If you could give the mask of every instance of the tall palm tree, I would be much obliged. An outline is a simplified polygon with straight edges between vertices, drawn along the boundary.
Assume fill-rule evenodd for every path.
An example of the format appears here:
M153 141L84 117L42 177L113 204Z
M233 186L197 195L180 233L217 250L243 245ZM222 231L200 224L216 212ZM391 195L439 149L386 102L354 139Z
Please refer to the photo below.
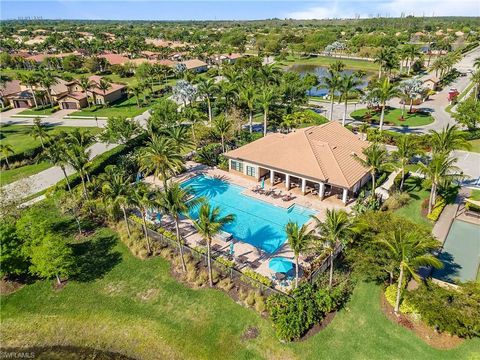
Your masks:
M275 88L268 87L270 88L263 88L259 95L258 96L258 102L262 109L264 114L263 119L263 134L265 137L267 133L268 117L270 108L275 101L276 99L276 93L274 89Z
M69 191L72 191L66 170L66 165L68 164L66 156L66 152L67 148L65 141L60 137L55 137L52 142L51 140L43 151L42 156L45 160L55 166L59 166L63 172L67 185Z
M8 157L9 155L13 155L15 153L11 144L4 143L0 143L0 151L5 160L6 163L8 168L10 168Z
M336 249L341 245L346 245L352 230L352 224L347 213L343 210L327 209L324 222L320 221L316 216L311 216L316 223L316 228L319 234L319 239L322 249L329 255L330 259L329 287L332 287L333 281L334 255Z
M392 59L395 55L395 49L391 47L384 47L379 51L375 57L374 62L378 64L379 64L379 68L378 79L381 79L383 70L387 68L390 62L392 62Z
M88 104L90 107L90 103L88 99L88 95L87 92L91 90L94 86L86 76L81 76L78 81L79 86L81 87L82 91L85 95L87 99Z
M403 135L397 142L397 150L392 154L396 162L396 167L401 170L401 174L400 191L402 191L404 183L405 175L405 170L406 166L410 163L413 156L417 154L417 144L415 140L412 136L407 135Z
M299 269L299 255L309 248L314 238L313 230L308 230L305 224L300 227L296 222L289 221L286 225L285 228L288 243L290 247L294 253L295 261L295 288L298 287Z
M405 46L405 51L407 55L408 64L407 65L407 75L410 75L411 69L412 66L416 58L420 57L422 54L418 46L414 44L408 44L406 45Z
M165 190L167 187L167 179L178 172L181 168L183 164L183 158L178 149L177 145L170 139L166 137L160 137L156 135L153 135L144 150L140 158L140 166L142 171L153 172L155 178L161 179Z
M181 117L182 119L190 124L191 129L192 133L192 137L195 144L197 142L196 138L195 127L196 129L196 124L201 123L203 123L205 119L205 114L197 110L196 108L192 107L184 107L182 108Z
M182 126L175 126L167 129L166 134L167 138L171 139L174 145L180 153L184 151L191 150L194 145L186 127Z
M397 263L399 270L399 274L396 299L394 311L398 313L400 305L401 295L404 284L404 277L406 274L412 276L415 280L420 281L419 277L416 272L421 266L432 266L436 268L442 267L441 261L429 253L436 248L437 244L433 241L426 240L420 237L415 231L409 232L402 229L398 229L389 234L389 236L378 241L387 251L391 259Z
M216 135L220 136L221 140L222 148L222 152L226 152L225 146L225 142L226 138L230 135L232 131L233 125L232 121L228 118L224 116L219 116L219 117L215 119L213 126L213 130Z
M38 80L40 85L46 90L49 101L51 106L53 106L53 101L51 93L51 89L53 85L57 84L58 82L57 78L52 74L52 72L45 69L42 69L38 74Z
M144 89L145 89L143 84L141 83L137 83L139 84L129 86L128 89L129 94L130 94L136 98L137 107L139 108L141 107L140 102L140 95L143 93Z
M84 195L88 200L88 194L86 186L87 170L90 161L90 157L91 151L87 149L87 147L76 144L69 144L69 145L65 152L66 160L70 166L78 172L82 183Z
M341 79L339 73L339 72L329 69L328 74L328 75L324 77L323 82L324 86L328 89L328 93L330 98L330 107L329 120L332 121L333 117L333 109L335 97L335 93L339 88L341 83Z
M480 85L480 69L477 69L471 76L471 80L474 85L474 99L476 103L478 101L478 97Z
M203 203L200 207L198 217L198 219L191 219L197 231L204 239L207 243L207 258L209 281L210 286L213 286L211 262L211 242L214 236L220 232L223 226L233 222L236 217L232 214L228 214L224 216L221 216L221 211L219 207L212 207L207 203Z
M419 163L419 170L431 184L431 189L428 207L428 213L430 214L436 202L436 197L439 186L445 185L451 182L465 177L465 176L461 174L461 169L455 166L457 159L449 156L449 153L441 152L438 153L434 152L429 163L425 164L423 163Z
M161 211L172 216L175 222L176 234L181 260L183 271L186 271L186 266L184 258L182 242L180 234L180 216L187 215L192 208L201 204L205 199L198 197L192 198L194 194L190 187L182 188L179 183L173 182L163 191L158 193L158 197L155 204L158 206Z
M461 133L456 125L450 126L449 124L440 131L432 130L430 132L430 142L433 153L438 153L442 152L449 153L454 150L471 150L471 144L467 141L462 132Z
M252 130L253 122L253 114L255 107L255 101L257 96L254 88L253 85L247 85L240 90L239 98L246 106L248 110L249 114L249 130L251 134L253 130L253 128Z
M201 95L206 99L208 110L208 114L209 122L211 123L213 118L211 102L216 93L220 90L218 86L213 78L205 78L201 77L198 82L197 89L200 95Z
M375 142L369 146L362 151L365 158L364 159L356 155L353 155L362 165L370 169L371 176L372 180L372 194L375 194L375 190L376 186L375 179L378 171L386 169L389 165L388 160L388 153L385 146Z
M33 98L35 106L36 107L38 107L38 104L36 96L36 92L34 88L35 87L36 87L39 81L38 80L38 75L35 73L29 72L25 72L27 73L19 73L18 76L19 80L29 88L30 88Z
M39 117L37 117L33 119L33 125L30 131L30 135L35 139L40 139L41 145L44 150L45 148L45 142L47 138L48 140L48 135L46 129L46 128L42 123L42 119Z
M346 119L347 115L348 99L349 95L353 93L360 93L361 91L359 87L363 82L353 74L344 74L341 78L339 88L340 93L344 100L344 112L342 121L342 125L345 126Z
M101 188L102 198L105 203L115 209L118 205L122 211L127 230L128 236L131 237L131 233L127 215L126 207L131 203L132 195L131 178L118 168L115 166L110 166L105 169L105 174L108 174L103 179Z
M105 95L107 90L110 88L111 88L111 82L106 78L101 78L99 83L97 87L98 87L98 89L102 91L105 100Z
M381 132L383 129L383 125L384 121L385 111L387 101L395 97L399 94L398 88L390 82L388 76L381 81L379 83L372 91L374 95L379 99L381 106L381 111L380 122L379 127Z
M85 129L82 130L78 129L78 128L64 135L65 141L70 144L75 144L84 147L88 147L93 144L94 144L96 140L96 136L92 133L89 131Z
M150 255L152 251L148 234L148 230L146 220L147 213L148 209L155 205L154 201L152 198L153 194L148 185L142 182L138 182L134 184L131 190L132 191L130 199L131 204L137 208L141 215L142 219L144 235L146 243L147 249L148 254Z

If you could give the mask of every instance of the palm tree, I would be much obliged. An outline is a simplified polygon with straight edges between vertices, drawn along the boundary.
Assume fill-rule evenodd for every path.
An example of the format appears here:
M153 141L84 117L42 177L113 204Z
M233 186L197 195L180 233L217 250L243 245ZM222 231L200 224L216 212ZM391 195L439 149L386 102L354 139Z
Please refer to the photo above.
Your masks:
M276 94L273 88L269 87L271 88L263 88L261 93L259 94L258 98L258 102L259 104L262 108L264 113L263 120L263 131L265 137L267 133L268 117L268 116L270 108L275 101L276 99Z
M156 204L163 212L172 216L175 222L176 233L180 254L183 271L186 271L186 267L184 258L182 242L179 225L181 215L187 215L192 208L201 204L205 200L199 197L193 198L193 192L190 187L182 188L178 182L172 182L162 193L160 191Z
M81 76L78 81L79 86L81 87L82 91L85 95L87 98L88 105L90 106L90 102L88 100L88 96L87 92L91 90L93 87L94 86L86 76Z
M87 147L76 144L69 144L69 145L65 152L66 160L70 166L78 172L81 179L84 194L85 198L88 198L88 194L86 186L87 168L89 164L90 160L90 155L91 151L87 149Z
M255 106L256 95L254 86L252 85L246 85L248 86L242 88L239 95L240 99L246 106L249 112L249 129L250 133L252 133L253 119L253 113Z
M422 54L418 46L417 46L413 44L409 44L405 45L405 51L407 55L408 64L407 75L410 75L411 67L416 58L421 56Z
M37 74L29 72L25 73L18 74L18 76L19 80L28 87L30 88L33 98L35 106L36 107L38 107L38 101L37 103L36 93L34 89L35 85L36 87L38 83L38 78Z
M48 162L55 166L59 166L63 172L67 185L69 191L71 192L71 188L67 173L66 172L66 166L68 163L66 159L66 153L67 147L65 141L60 137L55 137L47 146L42 153L42 157Z
M191 150L194 144L193 143L188 132L187 128L183 126L175 126L167 129L166 134L167 138L171 139L174 145L180 153L184 151Z
M396 299L394 311L398 313L400 305L401 293L404 286L404 278L405 274L410 275L416 280L420 280L416 272L421 266L432 266L436 268L442 268L442 262L429 253L437 247L436 241L430 241L423 239L415 232L408 232L402 229L397 229L391 233L385 238L378 241L387 251L392 260L397 263L399 270L399 274Z
M221 137L222 150L223 154L226 150L225 147L225 141L232 131L233 125L233 124L231 120L224 116L219 116L219 117L215 119L213 126L213 130L215 134L216 134Z
M369 146L362 151L365 159L363 159L355 154L354 157L358 161L364 166L370 169L371 176L372 180L372 194L375 194L375 190L376 186L375 181L376 174L380 171L385 169L389 166L388 161L388 153L385 146L375 142Z
M339 90L344 100L344 112L342 121L342 125L345 126L346 119L347 113L348 102L348 98L351 93L359 93L362 91L358 88L363 82L353 74L347 75L349 74L345 74L340 78Z
M138 84L129 86L128 88L128 92L133 96L135 96L137 104L138 109L139 108L141 107L140 102L140 95L143 93L144 89L144 85L140 83Z
M140 213L142 218L143 228L147 249L148 254L151 255L151 248L150 241L148 235L148 230L146 221L147 211L150 208L155 205L152 199L152 193L148 185L142 182L138 182L133 186L130 200L131 204L137 208Z
M161 179L165 190L167 187L167 179L178 172L181 168L183 164L183 156L179 153L177 145L170 139L166 137L160 137L153 135L144 150L140 158L140 166L142 171L153 172L155 178Z
M412 136L407 135L403 135L397 142L397 150L393 154L393 156L396 161L396 165L401 171L401 176L400 191L402 191L404 183L405 175L405 170L406 166L410 163L411 159L417 152L417 144L415 140Z
M295 288L298 287L299 267L299 255L303 252L308 249L314 238L313 230L308 230L306 225L299 226L296 222L289 221L285 227L287 238L288 243L290 247L294 253L295 261Z
M448 125L440 131L432 130L430 132L430 142L433 153L449 153L454 150L471 150L471 145L465 138L462 132L461 133L456 125L452 126Z
M97 87L99 87L97 88L103 92L104 99L105 99L105 95L107 90L111 87L111 83L108 79L104 78L101 78L99 83Z
M211 101L215 94L218 92L219 88L217 84L215 84L215 80L212 78L208 78L208 79L201 77L198 82L197 89L200 95L203 95L206 100L208 109L208 116L210 124L212 121L212 110Z
M212 207L207 203L203 203L200 208L199 211L198 219L191 219L197 231L207 243L207 258L209 281L210 286L213 286L211 263L211 252L210 248L213 237L219 233L224 225L231 223L235 220L235 216L232 213L222 217L220 213L220 207Z
M323 82L324 86L328 89L328 93L330 98L330 109L329 120L332 121L333 117L333 109L335 96L335 92L337 91L340 86L341 82L341 79L339 73L330 69L328 72L328 76L324 76Z
M461 169L455 166L457 159L449 156L449 154L444 152L434 152L430 161L429 164L419 163L419 170L431 184L431 190L428 207L428 213L430 214L436 202L436 197L439 186L445 185L451 182L465 177L465 176L461 174Z
M387 101L398 95L398 89L395 85L391 83L388 77L386 77L372 90L373 94L378 98L381 104L381 111L380 122L379 127L382 132L383 126L385 113L385 109Z
M43 126L42 121L40 117L36 117L33 121L33 125L31 131L30 130L30 135L35 139L39 138L41 143L42 148L45 149L45 145L44 143L47 138L48 140L48 135L44 125Z
M478 97L480 85L480 69L474 72L471 77L471 80L474 85L474 99L476 103L478 101Z
M480 69L480 57L479 57L475 59L474 62L474 66L476 69Z
M205 114L197 110L196 108L192 107L183 107L181 114L181 118L185 121L189 123L190 123L192 134L193 140L196 144L196 140L195 127L197 123L203 123L205 119Z
M387 68L392 61L395 56L395 49L391 47L385 47L387 48L382 48L377 54L374 61L375 63L379 64L379 68L378 79L381 79L382 75L382 71Z
M50 71L43 69L38 73L38 80L40 85L46 90L48 98L49 98L50 105L53 106L53 101L51 93L51 89L53 85L57 84L58 82L57 78L53 76L53 75Z
M0 151L4 158L6 162L8 168L10 168L8 157L10 154L13 155L15 153L11 144L4 143L0 143Z
M128 236L131 237L131 233L127 216L126 208L131 201L132 197L131 178L118 168L115 166L108 166L105 170L106 177L104 177L101 189L102 197L103 201L115 209L118 205L122 211L127 230Z
M331 288L333 283L334 254L337 248L341 245L345 245L351 233L352 225L347 213L343 210L327 209L324 222L320 221L316 216L311 216L316 223L316 228L319 234L319 240L324 251L329 255L330 259L329 287Z

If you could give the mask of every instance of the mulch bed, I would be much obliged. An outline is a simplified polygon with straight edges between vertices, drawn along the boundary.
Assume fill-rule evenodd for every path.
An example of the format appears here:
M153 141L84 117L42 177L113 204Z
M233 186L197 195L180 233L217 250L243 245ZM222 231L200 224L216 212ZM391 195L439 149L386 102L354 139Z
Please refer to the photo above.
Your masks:
M324 329L332 322L335 317L337 313L335 310L334 312L327 313L324 319L319 323L316 324L305 333L299 340L300 341L304 341L311 337L315 335Z
M463 339L456 336L445 333L439 333L420 320L416 320L410 314L395 314L393 306L387 301L383 292L382 291L380 300L382 312L386 315L388 319L415 333L415 335L431 346L437 349L446 350L454 348L463 343Z

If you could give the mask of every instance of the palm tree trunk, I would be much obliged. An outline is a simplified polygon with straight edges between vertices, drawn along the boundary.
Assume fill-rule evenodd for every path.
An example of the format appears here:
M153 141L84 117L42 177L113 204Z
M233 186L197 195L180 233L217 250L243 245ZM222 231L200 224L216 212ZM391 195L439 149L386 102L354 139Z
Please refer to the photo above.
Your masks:
M210 99L211 98L207 97L207 102L208 112L209 122L211 125L212 121L212 111Z
M210 244L210 240L207 240L207 263L208 269L209 281L210 287L213 287L212 271L211 266L211 259Z
M178 243L180 254L182 266L183 271L186 272L186 266L184 258L183 247L181 241L179 225L179 220L177 216L175 216L175 218L176 234Z
M399 311L401 295L401 291L403 279L403 272L404 270L402 265L400 265L400 273L398 281L397 291L395 307L394 309L395 313L398 313Z
M143 225L145 238L147 247L147 251L150 256L151 253L151 249L148 234L147 226L146 221L146 217L144 212L143 210L141 211L142 215Z
M379 68L379 72L378 79L381 79L382 71L382 65L380 65Z
M333 113L334 99L334 95L332 92L331 96L330 109L330 113L329 120L332 121L333 117Z
M7 165L7 168L10 169L9 160L8 162L8 158L9 157L5 156L5 160Z
M57 280L58 285L61 285L61 280L59 276L58 275L58 274L55 275Z
M38 105L34 89L33 90L33 86L30 87L31 89L34 101L35 106L37 109Z
M413 109L413 98L411 98L410 101L409 113L412 113Z
M81 179L84 193L86 199L87 197L88 199L88 195L86 186L84 176L83 174L80 174Z
M405 172L405 166L402 165L401 171L402 177L401 176L400 191L404 190L403 189L404 184Z
M345 97L344 111L342 123L342 126L346 127L345 126L345 125L347 113L348 99L347 101L348 94L345 94L346 99Z
M299 273L298 275L299 270L298 255L296 255L295 258L295 288L299 287L298 286L298 281Z
M334 251L336 250L333 250L330 255L330 265L329 282L329 288L331 288L333 284L333 261Z
M381 132L383 129L384 118L385 112L385 105L386 105L384 101L382 104L382 108L381 112L379 128Z
M68 178L66 171L64 166L60 166L63 172L67 185L69 192L71 192L71 188Z
M267 110L265 110L264 113L264 126L262 127L264 127L263 131L264 129L264 134L262 135L266 136L267 132L267 119L268 113L267 115Z
M401 115L403 119L403 117L405 112L406 104L406 99L403 100L402 112Z
M253 129L252 130L253 122L253 111L250 110L249 115L249 132L252 133Z
M222 133L221 137L222 151L224 154L225 152L225 143L224 136Z
M375 191L375 185L376 187L375 180L375 171L371 171L372 185L372 191L373 195Z
M123 206L121 206L122 211L124 216L124 220L126 224L127 232L129 238L131 237L131 233L129 225L127 216L125 207Z

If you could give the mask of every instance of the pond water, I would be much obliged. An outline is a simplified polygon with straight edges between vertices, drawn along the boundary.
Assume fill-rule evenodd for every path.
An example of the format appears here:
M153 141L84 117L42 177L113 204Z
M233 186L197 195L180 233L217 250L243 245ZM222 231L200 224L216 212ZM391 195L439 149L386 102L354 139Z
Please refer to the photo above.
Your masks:
M321 83L323 78L327 76L328 72L328 67L306 64L296 64L291 66L288 70L300 73L300 75L304 75L308 73L316 74L321 84L316 87L312 87L308 92L308 96L314 96L323 97L328 95L328 90L322 87ZM366 87L368 83L367 78L368 74L367 76L363 77L364 83L359 87L363 89ZM341 72L347 74L351 74L355 71L347 69Z

